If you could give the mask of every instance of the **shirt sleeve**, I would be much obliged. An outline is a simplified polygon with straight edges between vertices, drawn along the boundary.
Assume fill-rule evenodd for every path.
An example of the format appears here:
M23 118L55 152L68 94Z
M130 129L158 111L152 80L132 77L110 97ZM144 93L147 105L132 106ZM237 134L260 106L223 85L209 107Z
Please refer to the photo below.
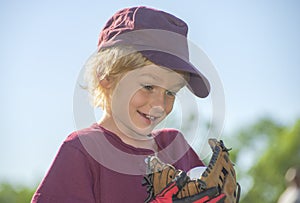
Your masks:
M84 202L91 203L95 202L93 191L93 177L91 167L90 158L85 154L81 150L75 146L71 145L70 142L65 142L61 147L43 181L42 181L32 199L32 203L43 203L54 202L75 203Z

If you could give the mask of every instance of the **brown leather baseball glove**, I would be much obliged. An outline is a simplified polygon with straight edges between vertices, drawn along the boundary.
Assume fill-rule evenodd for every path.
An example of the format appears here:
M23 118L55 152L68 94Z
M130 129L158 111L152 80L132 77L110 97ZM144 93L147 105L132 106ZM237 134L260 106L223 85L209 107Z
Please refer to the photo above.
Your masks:
M238 203L240 196L240 186L236 180L236 176L234 168L234 165L229 158L228 150L224 145L223 140L219 141L215 139L209 139L209 144L213 152L211 159L206 169L198 179L188 179L180 189L173 197L173 202L195 202L193 201L187 201L185 200L197 199L197 197L207 190L214 188L218 191L214 195L216 196L222 194L226 194L225 203ZM156 197L159 193L165 189L168 184L174 180L182 171L175 169L172 165L164 163L156 156L152 156L148 158L147 169L147 174L144 178L144 185L147 185L148 198L144 202L149 202Z

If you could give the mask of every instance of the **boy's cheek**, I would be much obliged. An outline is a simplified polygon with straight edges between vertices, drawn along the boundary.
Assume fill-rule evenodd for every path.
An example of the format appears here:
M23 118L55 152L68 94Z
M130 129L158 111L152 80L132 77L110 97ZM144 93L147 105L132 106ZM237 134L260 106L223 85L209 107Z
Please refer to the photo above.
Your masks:
M136 106L134 107L139 107L144 105L146 103L146 99L142 92L141 91L137 91L130 100L131 105Z
M171 113L173 109L173 105L174 103L169 107L170 108L166 110L166 113L167 115Z
M165 111L168 116L169 112L170 114L171 112L173 109L174 104L175 100L175 99L171 99L166 101L166 106Z

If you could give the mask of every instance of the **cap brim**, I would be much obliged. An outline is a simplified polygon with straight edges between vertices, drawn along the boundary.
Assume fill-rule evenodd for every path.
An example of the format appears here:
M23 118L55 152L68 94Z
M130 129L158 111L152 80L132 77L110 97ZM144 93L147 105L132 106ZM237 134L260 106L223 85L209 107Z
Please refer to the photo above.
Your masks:
M187 72L190 73L190 77L188 83L188 88L197 96L201 98L204 98L208 96L210 92L210 85L208 79L192 64L178 57L171 54L160 51L152 50L140 50L139 52L145 57L157 65L163 66L172 70L179 71Z

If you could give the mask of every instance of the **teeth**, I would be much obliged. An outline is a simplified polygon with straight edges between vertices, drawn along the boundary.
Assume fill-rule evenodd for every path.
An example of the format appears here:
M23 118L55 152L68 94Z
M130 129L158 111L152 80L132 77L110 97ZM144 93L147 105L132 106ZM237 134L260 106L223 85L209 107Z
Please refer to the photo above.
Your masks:
M145 117L151 120L154 120L156 118L154 116L146 115L145 116Z

